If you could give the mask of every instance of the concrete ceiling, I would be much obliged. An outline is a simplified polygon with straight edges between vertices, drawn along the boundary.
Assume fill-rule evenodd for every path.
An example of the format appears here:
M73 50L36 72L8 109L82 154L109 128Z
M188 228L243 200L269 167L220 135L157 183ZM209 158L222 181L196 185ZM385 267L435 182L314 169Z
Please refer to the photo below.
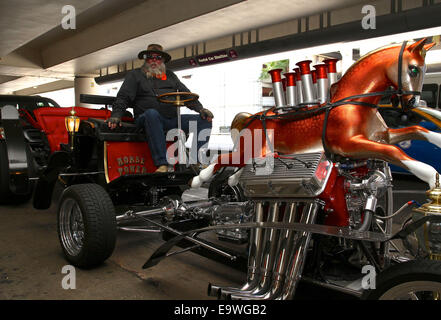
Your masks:
M76 13L81 14L104 0L77 1L79 0L22 0L6 1L4 0L0 2L1 21L0 22L0 39L2 39L0 50L0 58L38 37L46 33L61 23L61 10L64 5L73 5L76 9Z
M58 81L72 81L76 75L94 75L96 70L133 59L149 43L160 42L167 51L177 48L235 33L353 5L365 1L357 0L210 0L163 0L159 1L147 0L20 0L10 1L0 0L0 94L9 93L35 86ZM60 26L64 16L61 10L64 5L73 5L76 10L76 29L65 30Z

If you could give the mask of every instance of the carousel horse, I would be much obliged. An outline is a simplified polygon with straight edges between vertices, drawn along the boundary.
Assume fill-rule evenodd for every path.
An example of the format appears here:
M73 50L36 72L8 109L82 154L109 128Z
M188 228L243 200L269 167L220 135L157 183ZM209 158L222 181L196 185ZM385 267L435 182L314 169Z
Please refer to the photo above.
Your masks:
M436 169L410 157L394 144L407 140L425 140L441 148L441 134L430 131L420 126L416 126L394 129L388 127L375 107L381 98L381 93L391 86L398 89L394 92L399 95L403 107L418 107L425 71L425 54L435 43L425 44L426 38L412 44L392 45L380 48L365 55L356 62L332 88L332 95L327 112L305 113L298 111L291 111L292 115L280 117L276 108L253 115L241 113L236 116L232 123L232 129L242 133L245 127L253 132L264 130L265 134L253 134L253 153L245 153L243 148L235 148L233 152L221 155L190 182L193 187L199 187L203 182L208 181L219 168L227 166L243 167L250 161L251 155L265 156L272 152L279 154L297 154L323 150L337 156L352 159L380 159L404 168L434 188L435 183ZM237 183L240 176L241 169L228 179L231 186ZM234 163L234 159L241 160Z

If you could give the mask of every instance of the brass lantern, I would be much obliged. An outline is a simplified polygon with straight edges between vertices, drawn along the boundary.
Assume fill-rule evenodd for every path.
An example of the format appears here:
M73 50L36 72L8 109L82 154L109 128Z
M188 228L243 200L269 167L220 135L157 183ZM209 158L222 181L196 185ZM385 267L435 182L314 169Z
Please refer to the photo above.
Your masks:
M75 115L76 113L73 107L70 112L70 116L65 117L65 122L66 128L70 137L71 137L71 150L75 149L74 148L74 136L76 132L78 132L80 122L80 118Z
M426 222L423 227L418 229L416 233L419 245L425 252L429 254L430 259L437 260L441 260L441 223L437 222L435 223ZM418 208L413 209L414 213L413 219L417 220L425 216L430 215L441 216L441 190L438 172L436 175L436 184L434 188L426 192L426 194L430 200L430 202L424 204Z

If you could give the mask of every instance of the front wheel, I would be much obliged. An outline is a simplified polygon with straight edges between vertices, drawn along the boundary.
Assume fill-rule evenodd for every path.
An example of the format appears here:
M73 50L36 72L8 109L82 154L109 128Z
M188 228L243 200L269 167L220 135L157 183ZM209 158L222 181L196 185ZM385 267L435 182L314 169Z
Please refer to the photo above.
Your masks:
M366 290L362 298L369 300L437 300L441 299L441 261L427 260L415 260L407 262L401 263L393 266L380 273L376 281L376 288L372 290Z
M115 209L109 196L105 190L100 186L96 184L79 184L68 187L63 193L59 206L57 223L59 239L66 259L73 265L82 268L90 268L98 265L105 261L112 253L115 247L117 230Z

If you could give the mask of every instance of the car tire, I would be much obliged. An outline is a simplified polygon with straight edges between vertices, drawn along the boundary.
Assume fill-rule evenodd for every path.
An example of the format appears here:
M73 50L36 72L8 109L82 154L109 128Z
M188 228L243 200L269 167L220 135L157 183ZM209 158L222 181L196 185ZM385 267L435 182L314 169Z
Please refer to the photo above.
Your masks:
M96 184L78 184L66 188L62 195L59 203L57 219L57 225L59 240L64 254L67 260L73 265L80 268L91 268L101 264L112 255L116 242L117 229L115 209L111 200L107 192L100 186Z
M392 300L415 299L439 299L441 294L441 261L431 260L413 260L406 262L397 264L385 270L379 274L376 280L376 284L375 289L369 290L365 290L361 299L368 300Z

